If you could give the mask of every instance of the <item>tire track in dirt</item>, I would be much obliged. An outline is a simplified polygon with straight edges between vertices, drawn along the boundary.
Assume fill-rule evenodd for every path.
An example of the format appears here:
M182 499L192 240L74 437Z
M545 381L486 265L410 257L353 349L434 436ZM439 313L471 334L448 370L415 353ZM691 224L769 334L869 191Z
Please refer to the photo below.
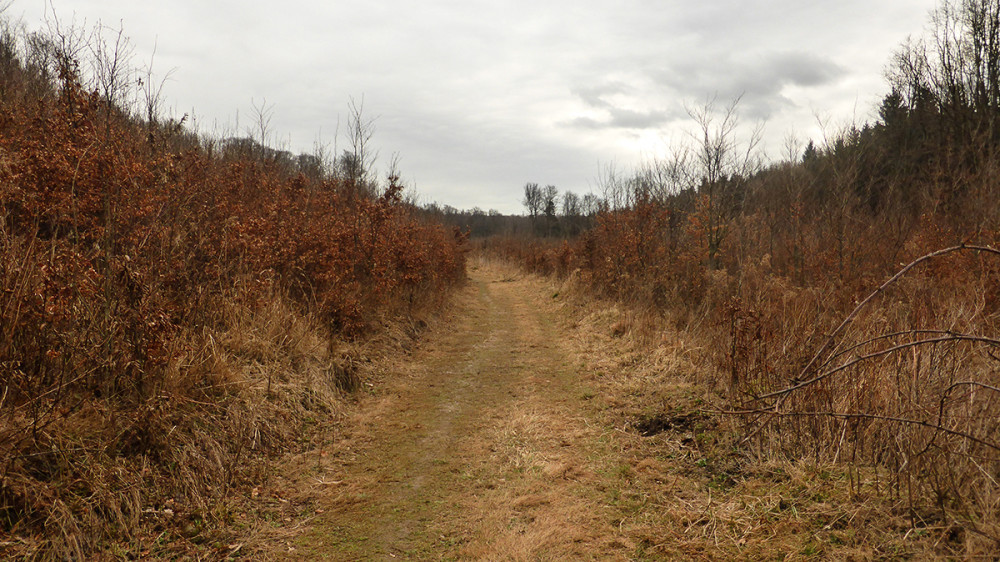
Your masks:
M579 383L581 365L568 346L551 297L537 279L520 276L507 269L483 264L470 270L471 281L458 297L448 323L431 328L419 349L392 368L379 392L364 400L347 426L346 438L321 480L330 483L309 530L297 538L288 556L295 559L359 560L426 559L626 559L627 540L619 538L608 496L616 493L607 438L585 412Z

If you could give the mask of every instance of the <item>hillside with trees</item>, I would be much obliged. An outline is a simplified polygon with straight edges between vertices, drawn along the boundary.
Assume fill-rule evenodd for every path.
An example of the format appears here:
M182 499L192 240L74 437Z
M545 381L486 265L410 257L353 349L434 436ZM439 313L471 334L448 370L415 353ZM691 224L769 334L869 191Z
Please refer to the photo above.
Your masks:
M706 409L731 427L746 463L769 459L802 460L841 467L855 497L876 497L898 507L915 532L937 532L960 552L993 552L1000 540L996 476L1000 470L1000 376L996 354L1000 339L1000 190L1000 2L948 0L932 13L929 35L902 45L886 65L890 91L880 103L877 121L850 125L804 145L790 140L783 161L766 162L759 147L760 131L739 127L739 104L711 102L688 110L697 131L691 143L630 173L612 173L601 179L602 204L585 233L567 239L506 237L484 243L495 253L516 260L533 271L564 277L593 295L627 303L644 314L696 334L706 344L700 355L716 367L719 377L697 381L714 390L715 403ZM542 219L548 205L526 197L529 216Z

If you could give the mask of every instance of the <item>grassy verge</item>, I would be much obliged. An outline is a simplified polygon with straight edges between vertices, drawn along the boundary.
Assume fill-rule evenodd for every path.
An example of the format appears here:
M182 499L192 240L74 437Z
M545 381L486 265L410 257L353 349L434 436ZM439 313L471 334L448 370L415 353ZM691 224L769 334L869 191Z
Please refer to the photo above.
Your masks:
M912 498L891 493L892 473L887 467L846 457L789 454L747 439L747 429L740 418L718 413L728 408L727 372L719 365L714 327L651 313L649 309L596 298L571 278L552 290L572 329L573 346L592 376L581 382L580 399L612 431L607 435L613 449L621 453L619 465L608 467L619 483L608 488L606 502L618 509L618 521L634 559L883 559L967 556L988 552L988 544L976 539L953 520L922 519L913 510Z

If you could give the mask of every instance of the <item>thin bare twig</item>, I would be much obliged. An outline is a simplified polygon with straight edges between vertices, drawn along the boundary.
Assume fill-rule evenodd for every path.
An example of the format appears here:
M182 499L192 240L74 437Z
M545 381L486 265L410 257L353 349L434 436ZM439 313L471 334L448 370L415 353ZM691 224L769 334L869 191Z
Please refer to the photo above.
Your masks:
M1000 393L1000 388L995 386L975 381L961 381L952 384L942 392L939 406L938 421L939 425L943 420L945 403L949 394L954 389L960 386L975 386L994 391Z
M829 375L821 375L811 378L807 378L807 374L834 343L836 339L855 319L860 312L864 308L875 298L917 266L925 262L954 253L964 251L976 251L986 253L1000 257L1000 250L988 246L970 245L963 243L958 245L932 252L914 260L905 266L876 289L856 306L828 337L801 371L795 380L800 381L793 385L760 397L762 399L784 395L811 385ZM834 349L836 354L840 354L839 350Z
M724 415L738 415L769 414L771 418L776 417L827 417L844 420L857 419L866 419L891 422L928 428L968 440L1000 452L1000 444L985 440L970 434L945 427L939 424L929 422L925 420L918 420L893 416L856 412L813 411L786 412L763 409L747 409L745 410L718 410L705 412Z
M927 338L905 343L857 357L837 367L824 372L808 380L801 382L794 386L769 393L758 397L757 400L764 400L788 394L802 387L810 385L867 360L891 354L901 350L928 344L940 343L952 341L968 341L1000 346L1000 340L967 334L949 333L948 335L936 338Z

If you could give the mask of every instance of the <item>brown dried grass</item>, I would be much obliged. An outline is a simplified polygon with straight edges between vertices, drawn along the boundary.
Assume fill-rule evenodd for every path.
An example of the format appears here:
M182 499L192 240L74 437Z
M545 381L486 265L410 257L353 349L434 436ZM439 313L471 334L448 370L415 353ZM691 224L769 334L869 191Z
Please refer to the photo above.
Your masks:
M611 427L620 428L608 437L621 454L624 484L619 504L625 514L620 525L634 557L693 559L873 559L903 557L931 558L988 552L987 546L945 521L914 526L905 500L885 493L887 471L840 457L786 454L761 442L739 443L746 434L739 419L712 412L730 404L731 389L725 361L732 347L724 329L707 322L691 322L686 313L681 317L652 314L648 308L592 298L585 286L570 278L558 290L575 331L574 348L598 374L588 385L588 401ZM793 310L797 299L815 300L814 294L799 295L777 279L765 284L770 296ZM788 333L802 338L808 313L789 316ZM729 282L716 275L714 283Z
M247 529L236 517L270 480L270 458L301 448L321 426L335 421L343 406L343 388L356 385L357 375L346 344L336 344L314 319L300 313L276 292L252 308L242 304L238 294L220 300L214 308L214 327L185 335L183 349L168 367L162 383L138 409L123 409L120 404L78 395L79 407L46 423L36 438L9 452L4 481L4 505L9 539L0 544L3 555L35 559L85 558L109 550L128 556L171 556L194 551L220 553ZM5 421L6 426L31 427L27 411L16 409Z

